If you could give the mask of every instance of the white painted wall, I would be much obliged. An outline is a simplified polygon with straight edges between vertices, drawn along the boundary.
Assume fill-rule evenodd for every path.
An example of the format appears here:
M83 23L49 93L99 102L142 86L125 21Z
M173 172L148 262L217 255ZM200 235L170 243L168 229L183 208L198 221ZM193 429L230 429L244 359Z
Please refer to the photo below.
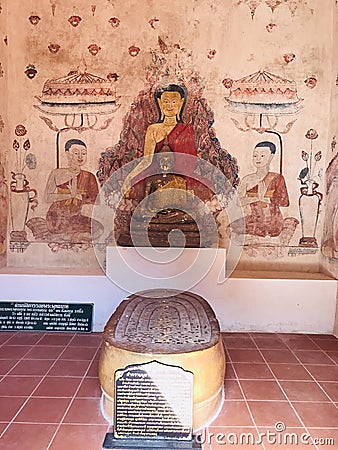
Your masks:
M215 264L201 281L190 288L191 291L201 295L211 304L219 320L222 331L292 332L299 333L320 333L333 334L337 301L337 280L331 279L321 274L303 274L303 279L295 279L295 273L285 274L276 273L277 278L267 278L261 273L252 272L249 274L233 273L232 277L221 283L217 282L223 260L223 254L218 254ZM4 273L3 271L0 275L0 301L56 302L75 303L94 302L94 331L101 331L116 307L129 293L117 285L105 275L67 275ZM150 268L154 269L153 263L146 264L143 258L132 262L151 278ZM135 281L135 271L130 267L129 280ZM159 274L155 272L152 287L156 289L156 278ZM171 282L164 287L176 288L175 284ZM113 272L119 271L121 267L115 265ZM113 268L108 264L108 275ZM131 253L136 249L130 249Z

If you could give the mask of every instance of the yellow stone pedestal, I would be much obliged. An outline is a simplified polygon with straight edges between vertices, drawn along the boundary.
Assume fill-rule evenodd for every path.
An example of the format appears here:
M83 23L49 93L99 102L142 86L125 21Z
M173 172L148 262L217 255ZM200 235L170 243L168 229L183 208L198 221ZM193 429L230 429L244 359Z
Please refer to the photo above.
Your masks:
M122 302L107 323L104 331L102 349L99 367L99 374L102 391L102 413L110 423L113 423L114 411L114 379L115 371L133 364L141 364L155 360L159 362L181 367L194 373L193 402L193 427L195 431L205 426L213 420L219 412L223 403L224 393L225 357L218 322L211 307L201 296L188 292L180 292L169 290L151 290L132 295Z

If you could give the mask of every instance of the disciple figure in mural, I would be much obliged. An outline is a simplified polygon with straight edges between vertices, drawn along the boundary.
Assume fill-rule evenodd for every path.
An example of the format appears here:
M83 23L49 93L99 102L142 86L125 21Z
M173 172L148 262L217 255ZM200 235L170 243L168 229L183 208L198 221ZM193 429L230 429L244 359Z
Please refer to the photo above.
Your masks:
M253 152L253 163L256 168L255 172L247 175L242 179L238 188L238 193L244 212L244 219L235 220L231 225L231 230L237 234L244 234L261 237L269 236L274 237L279 236L283 230L284 222L280 207L285 207L289 206L289 198L284 178L281 174L270 171L270 164L276 152L276 145L268 141L263 141L256 145Z
M92 238L97 238L103 233L103 226L97 221L91 219L92 208L96 200L98 193L98 185L95 177L91 172L81 169L87 159L87 150L86 145L83 141L76 139L71 139L66 142L65 147L68 163L67 167L54 169L50 174L46 185L45 194L45 199L47 203L52 203L46 215L46 223L48 231L54 235L58 235L63 241L70 241L73 243L90 242Z
M158 88L155 92L155 100L159 115L159 119L157 123L149 125L146 132L144 148L144 157L126 178L123 187L123 191L128 193L131 185L150 174L155 172L150 170L154 153L158 153L164 145L169 146L169 151L174 152L174 173L183 173L187 184L187 189L192 188L193 180L186 174L192 174L197 164L197 155L194 131L192 125L183 123L182 118L183 109L187 99L187 88L183 85L170 84L170 85ZM194 156L186 159L185 155Z

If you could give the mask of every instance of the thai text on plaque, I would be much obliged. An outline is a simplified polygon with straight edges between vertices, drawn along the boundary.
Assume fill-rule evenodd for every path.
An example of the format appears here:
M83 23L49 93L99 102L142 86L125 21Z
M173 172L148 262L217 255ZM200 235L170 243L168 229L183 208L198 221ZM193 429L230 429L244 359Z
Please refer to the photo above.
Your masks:
M144 364L132 365L115 371L115 397L114 438L144 438L192 440L193 387L193 373L185 370L180 367L164 364L157 361L152 361Z

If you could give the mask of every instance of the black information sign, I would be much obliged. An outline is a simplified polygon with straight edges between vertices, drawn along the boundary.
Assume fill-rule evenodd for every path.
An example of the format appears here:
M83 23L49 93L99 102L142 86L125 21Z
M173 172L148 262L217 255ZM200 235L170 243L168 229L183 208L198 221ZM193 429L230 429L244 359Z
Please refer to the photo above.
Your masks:
M35 331L80 332L92 332L93 303L73 303L69 304L63 303L41 303L19 302L0 302L0 331Z
M135 437L140 438L157 438L183 440L191 440L192 436L193 382L193 373L185 370L180 367L163 364L156 361L152 361L144 364L128 366L115 372L115 400L114 423L114 437L119 438Z

